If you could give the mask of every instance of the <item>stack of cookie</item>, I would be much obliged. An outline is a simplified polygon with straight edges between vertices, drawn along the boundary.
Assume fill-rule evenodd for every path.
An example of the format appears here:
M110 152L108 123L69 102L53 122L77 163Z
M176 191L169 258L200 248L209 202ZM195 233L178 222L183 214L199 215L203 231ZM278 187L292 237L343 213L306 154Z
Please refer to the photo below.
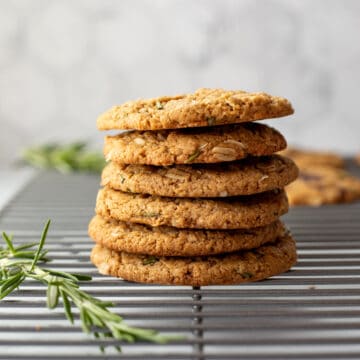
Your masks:
M97 127L102 130L133 130L105 138L104 154L109 163L102 173L102 186L97 198L96 213L89 226L89 234L97 243L92 252L91 259L101 273L139 282L198 286L216 284L232 284L260 280L288 270L296 261L296 249L294 240L278 218L289 210L287 198L283 188L296 179L299 170L290 159L273 154L286 148L286 140L275 129L252 121L289 115L293 112L291 105L286 99L262 93L201 89L193 94L129 102L112 108L98 118Z

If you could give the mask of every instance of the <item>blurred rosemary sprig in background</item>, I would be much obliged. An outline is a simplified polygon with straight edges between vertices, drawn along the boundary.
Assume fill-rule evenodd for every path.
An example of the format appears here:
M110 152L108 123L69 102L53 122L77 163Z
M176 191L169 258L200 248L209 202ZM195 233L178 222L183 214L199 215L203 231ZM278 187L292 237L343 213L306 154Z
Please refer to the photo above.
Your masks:
M78 172L85 172L100 173L105 165L105 161L102 154L99 152L87 149L87 142L76 142L63 145L57 143L53 143L29 148L23 152L22 159L25 163L36 168L45 169L54 169L63 173Z

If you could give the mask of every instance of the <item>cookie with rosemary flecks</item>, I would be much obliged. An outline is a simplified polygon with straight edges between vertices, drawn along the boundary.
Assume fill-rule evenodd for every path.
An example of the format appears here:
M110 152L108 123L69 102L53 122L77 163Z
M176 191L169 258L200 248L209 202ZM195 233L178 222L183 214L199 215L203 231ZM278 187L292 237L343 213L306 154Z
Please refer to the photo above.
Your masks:
M220 125L247 122L269 118L274 118L293 114L293 109L289 101L284 98L267 94L262 92L252 93L240 90L234 91L219 89L203 89L196 90L196 93L174 96L168 96L150 99L143 99L132 101L113 107L97 118L97 125L100 130L125 129L150 130L171 129Z
M235 162L231 162L216 164L175 165L170 167L162 167L146 165L131 165L111 163L104 168L102 175L102 185L125 192L140 193L162 196L175 197L223 197L254 194L284 187L296 179L299 170L292 160L278 155L273 155L268 157L254 157Z
M287 271L295 264L297 259L295 242L289 234L285 234L272 243L266 244L256 249L241 251L234 253L200 257L160 257L119 252L97 245L92 249L91 260L102 274L120 277L126 280L139 282L178 285L200 286L211 285L237 284L261 280Z
M89 235L97 243L105 247L118 251L124 251L130 253L146 254L157 256L201 256L232 252L248 249L256 248L266 243L274 241L285 232L285 226L278 220L268 225L251 229L223 230L189 229L179 229L172 227L165 226L153 227L147 225L125 222L103 217L97 215L91 221L89 225Z
M96 206L96 211L98 215L123 221L145 224L152 226L171 226L179 228L218 229L247 229L266 225L275 221L288 211L288 202L284 190L275 190L258 194L238 197L216 198L179 198L163 197L140 194L126 193L105 187L99 191Z
M233 161L246 158L248 156L259 156L270 155L286 148L286 142L283 136L276 130L266 125L254 123L247 124L231 125L218 127L160 131L134 131L122 133L118 135L105 137L104 154L107 161L112 161L124 164L139 164L161 166L167 166L175 164L214 163Z

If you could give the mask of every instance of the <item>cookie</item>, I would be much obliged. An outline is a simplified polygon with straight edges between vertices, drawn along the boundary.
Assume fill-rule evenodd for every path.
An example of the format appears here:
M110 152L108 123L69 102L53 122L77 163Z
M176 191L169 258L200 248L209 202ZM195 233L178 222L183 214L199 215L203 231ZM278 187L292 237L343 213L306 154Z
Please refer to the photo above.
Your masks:
M145 165L128 165L111 163L106 166L102 174L102 184L114 189L126 192L139 193L171 197L222 197L253 194L267 191L283 187L296 179L298 175L298 169L292 160L276 155L266 157L248 158L238 162L231 162L219 164L185 165L177 165L170 167L160 167Z
M105 140L104 153L106 160L126 164L139 164L161 166L166 166L176 164L207 163L215 163L242 159L250 155L257 156L270 155L286 148L286 142L283 136L273 128L261 124L249 123L250 124L232 125L218 127L163 131L145 132L137 131L127 132L114 136L107 136Z
M295 264L297 259L295 242L290 235L286 234L278 238L276 242L270 243L253 250L247 250L235 253L204 257L158 257L146 255L139 255L123 252L117 252L98 245L92 250L91 259L101 274L116 276L131 281L162 284L199 286L212 285L238 284L262 280L287 271Z
M315 166L311 167L308 167L304 170L300 171L300 175L298 179L287 187L288 198L291 205L304 205L319 206L325 204L346 203L360 199L360 180L350 175L350 174L343 170L326 166Z
M201 256L232 252L240 250L256 248L264 244L275 240L285 232L285 227L279 220L262 227L245 230L199 230L179 229L164 226L156 227L125 222L95 216L91 221L89 225L89 236L102 246L118 251L124 251L130 253L137 253L158 256Z
M289 148L281 152L281 154L294 160L297 165L302 169L309 167L318 166L327 166L337 168L345 168L345 161L341 156L334 153L328 152L316 151L312 151L301 149L293 148Z
M356 155L354 159L356 164L360 165L360 153Z
M180 228L221 229L245 229L262 226L269 224L288 211L288 204L286 195L283 190L276 190L254 195L241 197L231 197L223 199L201 199L161 197L139 194L135 194L118 191L106 187L99 191L97 200L96 209L97 214L107 218L111 218L123 221L146 224L152 226L160 226L164 225Z
M250 93L243 91L229 91L221 89L199 89L195 93L170 97L162 97L150 99L143 99L127 102L121 105L115 106L100 116L97 120L97 127L101 130L124 129L151 130L210 126L246 122L289 115L294 112L290 103L287 99L262 93Z

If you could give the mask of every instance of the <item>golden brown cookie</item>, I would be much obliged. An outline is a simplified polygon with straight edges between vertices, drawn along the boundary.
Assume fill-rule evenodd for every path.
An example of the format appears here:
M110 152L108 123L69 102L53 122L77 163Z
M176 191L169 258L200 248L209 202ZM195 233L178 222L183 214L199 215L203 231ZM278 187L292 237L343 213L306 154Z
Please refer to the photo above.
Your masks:
M139 193L172 197L222 197L254 194L283 187L296 179L298 175L298 169L292 160L278 155L273 155L268 157L259 157L249 158L236 162L217 164L185 165L177 165L170 167L160 167L145 165L127 165L111 163L106 166L102 174L102 184L114 189L126 192Z
M179 229L165 226L155 227L119 221L111 219L106 219L96 215L91 221L89 225L89 236L102 246L118 251L124 251L130 253L137 253L158 256L200 256L217 254L231 252L248 249L256 248L264 244L275 240L280 236L285 233L285 227L279 220L265 226L257 228L242 230L199 230Z
M150 283L197 286L235 284L257 281L288 271L296 262L297 258L295 242L290 235L286 234L273 243L266 244L254 250L247 250L235 253L204 257L158 257L146 255L139 255L111 250L97 244L92 251L91 259L101 274L116 276L131 281Z
M315 166L309 167L301 171L298 180L286 187L289 199L290 205L304 205L319 206L324 204L343 203L354 201L360 199L360 180L350 175L350 174L343 170L326 166Z
M146 224L152 226L160 226L164 225L180 228L219 229L245 229L267 225L273 222L289 210L286 194L283 190L271 191L264 193L249 196L212 199L171 198L121 192L106 187L100 190L97 198L96 211L98 215L123 221Z
M290 147L285 150L281 152L281 154L290 158L293 159L300 169L306 169L307 167L322 166L327 166L337 168L344 168L345 164L344 159L339 155L331 152L317 151L311 151L303 149L299 149Z
M162 166L177 164L206 163L213 163L243 159L250 155L255 156L270 155L285 148L286 142L283 136L276 130L265 125L254 123L233 125L217 127L164 131L145 132L139 131L126 132L115 136L105 136L104 153L106 160L126 164L140 164Z
M101 130L124 129L150 130L169 129L210 126L246 122L289 115L293 113L293 108L287 99L262 93L250 93L243 91L230 91L219 89L200 89L191 94L132 101L111 108L97 119L97 127Z

